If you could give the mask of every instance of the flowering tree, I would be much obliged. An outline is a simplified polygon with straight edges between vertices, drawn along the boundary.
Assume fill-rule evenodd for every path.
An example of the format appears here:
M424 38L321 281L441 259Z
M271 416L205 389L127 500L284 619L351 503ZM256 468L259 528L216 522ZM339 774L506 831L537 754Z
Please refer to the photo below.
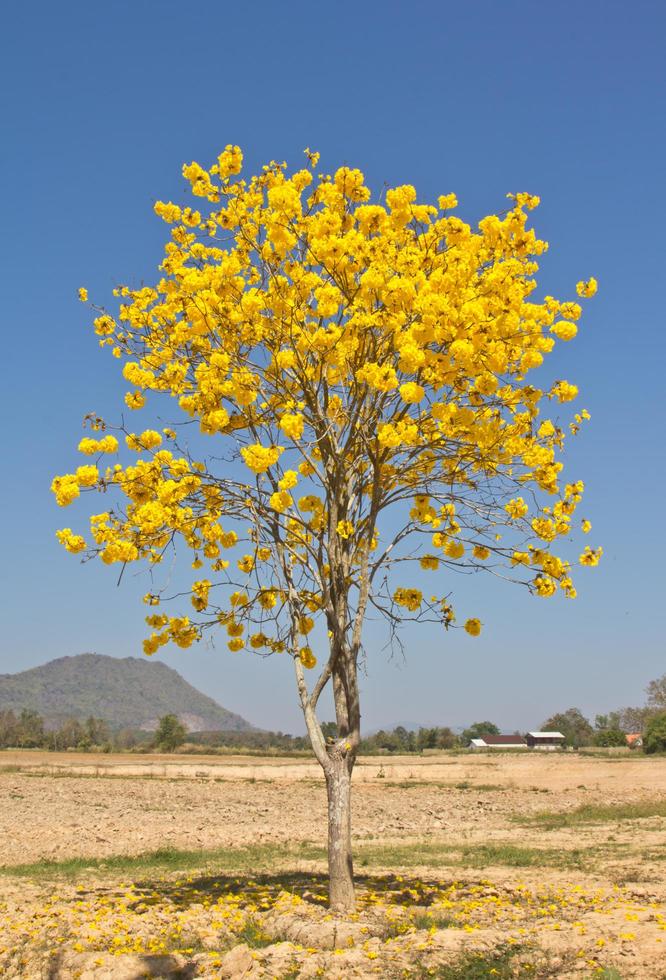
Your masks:
M284 164L271 163L249 180L241 179L242 151L229 145L209 171L194 163L182 170L206 212L169 203L156 203L156 213L173 227L155 286L116 289L120 308L115 316L100 309L94 323L101 344L124 362L127 408L137 412L155 395L170 396L180 414L173 427L136 432L87 416L92 432L77 447L95 460L52 482L58 504L68 506L82 491L103 491L112 504L91 518L89 540L65 527L57 535L67 550L112 563L160 565L168 549L185 546L198 573L191 585L188 616L152 610L144 650L151 655L169 641L187 648L212 626L226 630L229 648L290 657L309 738L327 780L330 904L348 910L354 901L350 831L350 782L360 736L358 671L364 621L370 610L384 618L394 641L404 618L455 625L448 571L484 569L524 585L537 596L576 596L569 563L553 552L556 541L569 536L583 485L561 482L564 423L540 413L575 399L578 389L563 379L544 390L527 380L556 342L573 339L581 311L577 301L533 300L538 257L547 247L525 224L539 198L517 193L504 215L485 217L475 230L449 212L458 205L453 194L423 205L410 185L392 188L375 204L360 172L343 166L334 175L316 174L318 155L307 150L308 167L290 175ZM338 737L325 739L316 711L322 692L331 686ZM100 467L103 455L118 452L120 434L132 461ZM156 608L168 597L156 586L143 600ZM439 584L424 594L418 586L423 569ZM602 550L585 548L580 563L596 565ZM480 619L468 617L463 628L474 637L481 631ZM593 295L596 282L578 283L579 296ZM588 414L581 410L568 425L574 434Z

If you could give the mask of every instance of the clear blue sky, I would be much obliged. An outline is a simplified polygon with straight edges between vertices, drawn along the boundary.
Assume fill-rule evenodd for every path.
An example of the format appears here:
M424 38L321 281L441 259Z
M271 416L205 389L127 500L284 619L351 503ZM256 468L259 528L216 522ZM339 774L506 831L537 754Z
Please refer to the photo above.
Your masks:
M58 546L53 533L76 514L57 510L48 490L52 474L73 468L83 413L117 414L124 389L115 360L100 352L75 289L82 283L102 303L118 281L150 281L160 257L165 226L151 213L155 198L185 200L181 163L211 163L226 142L243 146L250 169L274 157L301 164L303 147L317 148L327 171L345 162L364 170L371 185L413 182L424 200L454 190L461 201L460 215L471 221L503 208L507 191L526 190L543 198L534 218L538 232L552 243L539 280L548 293L570 296L576 281L594 274L601 285L576 342L561 347L561 375L578 384L593 420L569 454L569 473L588 485L585 513L595 524L591 541L606 553L598 570L581 572L578 602L536 600L495 581L454 581L460 600L486 623L481 639L416 627L405 631L406 661L388 662L370 628L366 636L369 660L363 691L366 728L401 720L456 725L487 717L509 730L536 726L551 712L576 705L589 714L641 701L646 682L666 671L663 553L664 419L664 5L656 0L536 3L519 0L303 3L189 4L172 0L52 3L27 1L4 7L1 67L3 228L2 236L3 416L3 613L0 672L15 672L59 656L87 651L141 656L145 582L128 573L116 589L117 569L81 565ZM192 682L261 727L302 730L289 664L229 654L221 641L216 647L166 653L163 658Z

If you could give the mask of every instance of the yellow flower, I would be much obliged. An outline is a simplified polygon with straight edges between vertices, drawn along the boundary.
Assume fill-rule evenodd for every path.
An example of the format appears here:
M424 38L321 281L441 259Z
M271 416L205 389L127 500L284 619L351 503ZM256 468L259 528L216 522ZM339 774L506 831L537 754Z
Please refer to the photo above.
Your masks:
M311 669L315 667L317 662L317 659L309 647L304 647L299 650L299 660L306 669Z
M99 453L115 453L118 449L118 440L113 435L105 435L102 439L98 440L86 437L79 441L78 451L87 455L95 455Z
M88 290L84 287L79 287L78 292L78 299L82 302L86 302L88 299Z
M285 413L280 420L280 427L287 436L295 441L300 439L302 435L304 427L304 416L300 413Z
M133 392L128 392L125 396L125 403L127 407L133 410L137 410L141 408L145 405L145 396L139 391L135 391Z
M479 635L481 631L482 625L479 619L475 618L470 618L465 621L464 627L465 631L470 635L475 637Z
M572 339L577 335L578 329L577 325L570 321L563 320L558 322L551 327L549 331L561 340L568 341Z
M393 595L393 599L396 605L403 607L413 612L420 608L422 601L422 594L421 590L413 588L398 588Z
M457 540L449 539L444 545L443 549L446 555L453 560L457 560L463 556L465 551L465 547L463 543Z
M298 482L298 474L293 470L287 470L282 478L278 482L279 490L289 490L295 487Z
M580 565L592 567L598 565L603 552L603 548L592 549L589 545L585 547L583 552L579 557Z
M57 540L71 553L78 553L86 548L86 544L85 540L82 536L74 534L70 528L65 528L56 532Z
M591 297L596 294L598 287L597 280L593 276L589 280L577 282L576 288L577 294L582 297Z
M408 382L400 385L399 390L402 400L409 404L420 402L425 396L425 391L422 386L414 382Z
M240 451L245 464L249 469L258 474L264 472L276 463L282 451L281 447L265 447L259 444L255 444L251 446L242 448Z
M337 528L336 528L338 536L344 539L350 538L354 532L354 525L350 521L344 520L338 521Z
M255 563L255 559L253 555L247 554L242 559L238 560L237 565L240 571L249 574L253 570Z
M524 517L528 512L528 506L522 497L512 498L505 506L504 509L511 519L515 520Z

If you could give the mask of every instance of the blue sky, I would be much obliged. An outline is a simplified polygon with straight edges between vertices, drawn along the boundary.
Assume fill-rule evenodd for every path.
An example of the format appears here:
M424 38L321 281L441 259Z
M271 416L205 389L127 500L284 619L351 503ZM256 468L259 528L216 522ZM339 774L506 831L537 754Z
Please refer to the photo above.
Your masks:
M371 186L412 182L424 201L454 191L469 222L505 207L507 191L526 190L542 197L533 222L552 247L542 263L541 288L557 296L571 295L576 280L596 276L600 294L587 304L580 337L562 348L553 369L578 384L593 420L568 454L568 474L587 483L585 510L606 553L597 571L579 575L578 602L536 600L496 581L454 580L457 597L486 624L480 639L415 627L404 630L405 660L388 660L370 626L367 632L368 665L363 682L364 724L369 728L396 721L459 725L487 717L506 729L535 727L554 711L577 705L588 714L642 701L646 682L666 671L662 496L664 483L664 305L664 5L646 0L543 4L505 0L309 4L298 2L192 6L171 1L55 4L30 1L4 9L1 80L4 145L0 161L4 199L0 262L3 274L3 619L0 672L15 672L59 656L90 651L142 656L145 581L127 573L116 589L117 570L80 564L57 545L53 532L76 517L55 507L48 489L53 473L71 470L85 412L117 417L125 388L114 360L100 352L75 289L85 283L96 301L107 302L117 281L150 281L162 250L164 227L151 211L156 198L185 201L182 162L211 163L226 142L241 144L250 170L275 157L301 165L304 146L319 149L326 171L345 163L363 169ZM302 731L291 670L284 659L266 662L228 653L221 638L216 646L163 654L188 680L261 727Z

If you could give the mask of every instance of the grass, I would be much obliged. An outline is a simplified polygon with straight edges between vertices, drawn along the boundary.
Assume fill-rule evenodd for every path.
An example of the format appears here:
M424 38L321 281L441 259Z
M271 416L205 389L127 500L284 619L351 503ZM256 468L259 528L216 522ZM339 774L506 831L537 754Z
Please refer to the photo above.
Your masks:
M287 844L278 842L235 847L190 850L166 847L133 855L120 854L103 857L79 856L57 861L47 859L25 864L8 865L0 868L1 875L27 878L74 877L89 873L126 875L148 873L152 871L189 871L199 869L213 869L217 872L234 871L241 872L272 871L276 868L293 866L298 860L325 861L326 848L309 842ZM369 868L411 867L421 865L478 868L495 865L513 867L547 867L581 870L584 866L583 851L535 848L500 842L491 844L467 845L420 841L391 844L366 844L355 847L355 862L358 867Z
M503 946L489 953L483 952L472 952L465 955L454 963L440 965L434 971L430 970L422 975L440 980L487 980L490 976L496 980L511 980L521 975L516 969L515 959L522 951L520 946Z
M531 816L515 815L512 819L516 822L526 826L538 826L544 830L549 830L575 827L588 824L599 824L658 817L666 818L666 800L645 800L636 802L609 805L599 804L585 804L569 811L542 811Z
M178 871L202 868L214 865L217 870L252 871L262 868L270 869L286 860L324 860L326 850L307 841L300 844L286 844L282 843L251 845L241 848L223 847L219 848L190 850L167 847L134 855L113 855L101 858L81 856L57 861L45 859L34 863L0 866L0 874L11 876L40 878L56 876L73 877L83 872L116 873L144 873L154 870Z
M504 843L473 845L452 845L438 842L416 842L379 845L363 845L356 849L356 863L363 867L409 867L422 864L433 866L458 866L472 868L479 868L491 865L515 867L546 867L579 869L583 867L583 852L558 849L533 848Z
M460 923L456 920L450 917L428 913L417 913L412 920L412 924L416 930L428 930L432 928L440 929L451 928L460 928Z
M250 918L245 922L240 930L236 933L236 937L241 943L245 943L251 948L255 949L264 948L273 944L276 940L269 935L262 929L261 925L257 920Z
M492 792L503 791L510 787L497 784L491 784L487 783L475 784L468 781L464 781L456 783L428 780L421 780L411 777L403 781L387 781L383 786L392 788L407 789L419 788L442 789L449 790L453 789L460 790L471 790L481 792Z

